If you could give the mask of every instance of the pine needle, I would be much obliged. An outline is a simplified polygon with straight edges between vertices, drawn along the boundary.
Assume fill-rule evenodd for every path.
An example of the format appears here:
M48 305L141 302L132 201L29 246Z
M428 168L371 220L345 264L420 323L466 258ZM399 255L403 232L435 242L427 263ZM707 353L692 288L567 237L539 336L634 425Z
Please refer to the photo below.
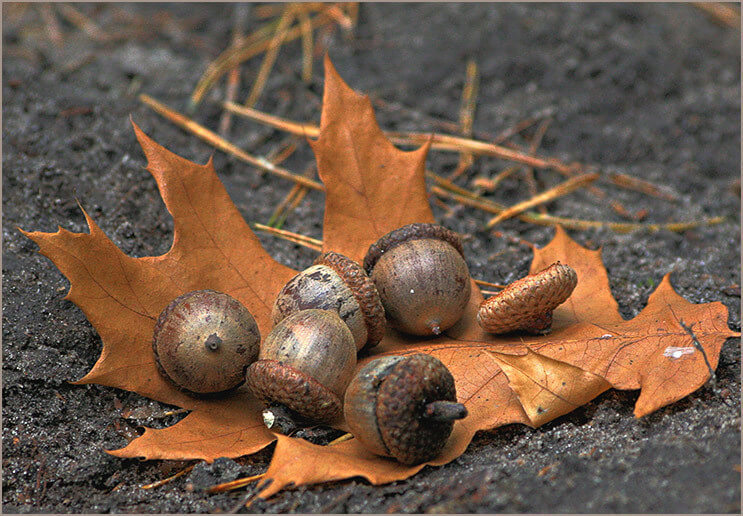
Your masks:
M227 49L209 65L195 87L190 99L189 110L193 109L202 101L204 96L220 78L236 65L253 57L267 50L271 43L271 35L279 21L274 21L266 24L245 39L238 48L231 47ZM324 11L311 19L311 25L313 29L332 23L332 18ZM286 32L283 43L287 43L301 37L302 31L301 27L296 26Z
M159 487L168 483L190 472L194 468L196 464L193 464L179 472L169 477L153 483L141 486L141 489L147 490Z
M536 168L549 168L564 172L571 172L574 167L565 164L556 159L545 159L532 156L522 152L497 145L461 137L437 133L395 132L386 131L384 134L395 144L417 146L431 142L431 149L436 150L459 152L470 152L477 155L486 155L521 163ZM316 138L319 134L319 128L312 124L303 124L231 103L224 103L225 108L237 114L285 131Z
M564 182L529 199L509 208L490 220L486 226L489 229L498 223L514 216L528 209L553 200L557 198L565 195L577 189L598 179L599 173L593 173L574 177Z
M249 164L275 175L295 182L316 190L324 190L323 184L296 174L275 165L265 158L254 156L242 150L215 133L182 114L173 110L146 94L139 95L140 101L150 107L156 112L177 125L217 148L232 155Z
M351 433L346 433L328 443L327 446L332 446L349 440L354 438L354 435Z
M730 27L740 29L741 25L741 13L739 9L737 10L731 6L721 2L693 2L694 6L704 11L712 17L716 21Z
M473 124L479 80L477 63L473 59L469 59L467 63L465 78L465 84L463 90L459 118L460 135L467 137L472 137ZM457 168L450 174L449 179L454 180L465 172L472 164L474 160L473 155L468 152L461 152Z
M257 480L262 479L265 475L265 473L256 475L242 478L238 479L228 482L220 484L215 485L208 488L206 492L210 494L221 493L237 489L244 487Z
M313 32L311 22L308 14L305 10L301 10L298 14L299 21L299 25L301 29L302 37L302 78L305 83L309 84L312 80L312 72L314 56L313 55Z
M639 192L654 197L669 201L678 201L678 198L674 195L668 192L663 191L662 189L649 181L630 176L620 173L613 173L608 177L615 185Z
M529 154L534 155L541 144L543 138L552 120L550 117L540 123L530 143L529 150ZM524 167L524 174L531 196L537 196L537 186L533 167ZM546 213L546 207L542 204L538 206L540 213Z
M515 216L525 222L543 226L551 226L560 225L567 229L581 230L607 228L620 233L641 230L652 232L664 230L679 232L703 226L718 224L724 221L724 217L716 217L704 219L700 221L684 222L677 222L658 224L625 223L596 221L561 217L550 215L545 215L534 212L524 212ZM434 187L430 190L436 195L454 200L468 206L490 213L498 214L508 209L501 204L486 200L474 198L448 191L439 187Z
M92 39L98 41L105 41L109 39L107 34L102 31L92 20L70 4L64 3L59 3L57 6L62 16L67 19L70 23L74 25L84 32Z
M278 23L274 34L265 53L263 61L245 104L246 107L252 107L264 89L269 75L275 63L278 53L286 38L289 27L296 17L294 8L292 4L287 4Z
M475 282L480 286L484 286L494 288L502 289L506 288L506 285L488 282L483 280L477 280L476 278Z
M234 22L231 45L232 47L237 48L243 38L244 26L249 10L249 5L241 4L235 4L233 14L235 18ZM226 89L225 100L230 102L235 101L240 82L240 65L236 64L229 72L227 80ZM228 135L231 122L232 112L224 111L221 116L218 131L220 135L224 136Z
M265 232L275 236L317 251L322 251L323 241L317 239L285 230L275 228L258 223L252 223L251 226L253 229Z

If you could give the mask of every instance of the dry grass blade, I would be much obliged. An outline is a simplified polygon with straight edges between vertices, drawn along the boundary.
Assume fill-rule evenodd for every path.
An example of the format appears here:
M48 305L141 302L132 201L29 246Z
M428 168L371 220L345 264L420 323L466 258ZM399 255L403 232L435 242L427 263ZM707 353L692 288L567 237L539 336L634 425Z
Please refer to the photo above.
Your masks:
M242 478L232 481L220 484L214 485L207 489L207 493L211 494L220 493L226 492L244 487L253 482L259 480L263 478L265 474L263 473L256 475Z
M274 35L271 39L255 81L244 106L252 107L255 103L265 87L266 82L276 60L278 53L286 38L289 26L295 20L295 7L291 4L287 4L278 23Z
M574 168L555 159L545 159L534 157L519 151L488 143L461 137L436 133L396 132L385 131L385 135L396 145L410 145L419 146L431 141L431 149L458 152L470 152L477 155L487 155L524 164L536 168L549 168L564 172L572 172ZM311 124L303 124L231 103L225 103L223 107L237 114L286 131L315 138L319 133L319 128Z
M147 490L159 487L168 483L190 472L194 468L196 464L193 464L175 474L169 477L153 483L141 486L141 489Z
M612 183L618 186L643 193L647 195L670 201L676 201L679 199L674 195L664 191L659 187L648 181L626 175L627 174L616 173L612 173L609 177Z
M323 184L295 174L273 164L263 157L256 157L242 150L215 133L182 114L171 109L148 95L143 94L139 96L139 100L167 119L212 145L226 152L251 165L259 168L277 176L284 178L317 190L324 190Z
M602 228L607 228L620 233L641 230L653 232L663 230L679 232L702 226L718 224L724 221L724 217L716 217L704 219L700 221L684 222L676 222L659 224L622 223L587 220L545 215L534 212L524 212L515 216L525 222L543 226L552 226L559 225L567 229L582 230ZM505 206L495 202L471 197L451 192L439 187L434 187L430 190L436 195L454 200L468 206L490 213L498 214L506 210Z

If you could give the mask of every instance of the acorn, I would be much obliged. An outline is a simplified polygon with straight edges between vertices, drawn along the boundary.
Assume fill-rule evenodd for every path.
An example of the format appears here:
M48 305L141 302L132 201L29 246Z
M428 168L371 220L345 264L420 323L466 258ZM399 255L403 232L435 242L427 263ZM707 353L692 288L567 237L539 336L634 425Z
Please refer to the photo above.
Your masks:
M247 384L252 393L267 404L280 403L302 416L317 421L331 421L341 415L343 393L352 377L356 364L356 349L351 331L334 310L307 309L290 315L273 328L260 347L259 359L247 369Z
M537 273L529 275L510 284L504 289L481 303L477 316L478 323L487 332L498 334L521 330L536 334L548 333L551 327L553 310L568 299L577 284L577 275L574 269L558 261Z
M462 404L456 402L456 393L453 376L442 362L428 354L415 354L407 356L385 356L371 361L358 372L347 388L344 401L344 416L352 434L370 451L378 455L393 457L400 462L408 465L417 464L433 459L441 452L452 430L454 421L466 417L468 409Z
M369 349L377 345L384 336L386 322L382 305L375 285L360 266L352 260L341 254L333 252L327 252L318 257L312 266L304 270L289 281L279 293L273 307L272 315L274 324L278 324L287 316L302 310L314 308L318 309L335 310L352 332L357 350L364 348Z
M460 319L469 300L471 285L468 268L463 256L462 244L458 235L449 229L433 224L414 223L402 227L387 234L371 245L364 259L364 268L376 285L385 311L392 325L405 333L424 336L437 335L452 326Z
M180 389L191 394L217 394L233 390L244 382L246 368L258 358L260 339L260 333L255 320L246 307L229 295L212 290L198 290L183 294L172 301L160 314L155 326L152 344L158 370L169 381Z

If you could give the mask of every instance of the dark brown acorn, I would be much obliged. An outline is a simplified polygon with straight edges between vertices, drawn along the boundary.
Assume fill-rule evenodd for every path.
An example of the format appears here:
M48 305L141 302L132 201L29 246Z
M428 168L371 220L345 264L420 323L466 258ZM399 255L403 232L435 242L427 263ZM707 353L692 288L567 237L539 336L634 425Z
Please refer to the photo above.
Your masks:
M377 345L384 335L386 324L383 308L376 287L359 265L342 254L329 252L318 257L312 266L304 270L289 281L279 293L273 307L272 317L275 325L288 316L299 311L314 308L318 309L335 310L352 332L357 350L368 349Z
M463 256L461 241L456 233L439 225L417 223L407 225L389 233L370 246L364 261L364 268L376 285L385 311L393 326L406 333L424 336L437 335L452 326L461 318L470 296L471 284L468 268Z
M454 379L444 364L431 355L415 354L408 356L386 356L373 360L361 369L350 383L345 393L344 408L345 419L353 435L369 450L378 455L394 457L403 464L416 464L433 459L441 452L452 430L454 420L465 418L468 412L465 406L456 402Z
M266 337L261 346L259 360L249 367L247 373L247 385L255 396L268 404L279 403L305 417L318 421L331 421L341 414L343 394L352 377L356 364L356 349L351 332L335 311L314 309L309 309L292 314L281 321Z
M199 290L186 293L173 300L158 317L153 336L153 349L158 369L163 376L182 390L195 394L213 394L231 390L244 383L246 368L258 358L260 334L257 324L248 309L229 295L212 290Z

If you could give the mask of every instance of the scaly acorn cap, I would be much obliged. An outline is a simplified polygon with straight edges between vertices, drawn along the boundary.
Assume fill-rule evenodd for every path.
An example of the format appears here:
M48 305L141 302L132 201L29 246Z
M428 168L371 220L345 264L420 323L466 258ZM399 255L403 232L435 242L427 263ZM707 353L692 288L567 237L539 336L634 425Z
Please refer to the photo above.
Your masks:
M416 464L433 459L441 452L452 430L454 420L464 418L467 414L466 408L456 401L454 378L444 364L434 357L426 354L415 354L408 356L385 356L372 361L359 371L347 388L344 403L344 413L346 421L355 437L371 451L379 455L395 457L402 464Z
M385 313L376 287L373 282L364 271L360 265L344 255L334 252L327 252L319 256L314 262L314 265L326 265L335 271L347 285L353 294L362 312L367 329L367 341L363 349L367 350L377 345L384 337L386 326Z
M571 267L558 261L539 272L520 279L510 284L504 289L481 303L477 317L478 323L485 331L498 334L518 330L523 330L537 334L549 332L552 320L552 311L559 305L566 301L577 285L577 274Z
M370 247L364 259L364 268L367 274L370 275L374 267L383 254L398 245L407 241L430 238L442 240L447 242L458 251L460 255L464 256L461 240L457 233L442 226L436 224L424 223L413 223L401 227L383 236L373 244Z

